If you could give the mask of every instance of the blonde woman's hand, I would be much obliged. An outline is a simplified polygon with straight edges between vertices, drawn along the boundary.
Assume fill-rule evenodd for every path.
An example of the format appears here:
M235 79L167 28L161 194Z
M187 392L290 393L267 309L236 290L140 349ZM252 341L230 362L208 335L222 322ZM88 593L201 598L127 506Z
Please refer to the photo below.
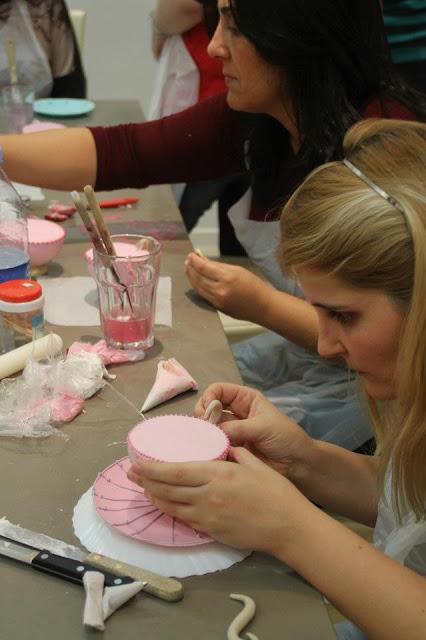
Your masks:
M141 461L134 463L128 473L128 478L145 489L155 506L169 515L184 521L197 530L205 532L221 542L243 549L256 549L285 559L286 544L297 536L298 528L307 524L312 506L291 482L266 465L245 449L237 448L231 451L235 461L180 463L160 463Z
M216 383L208 387L203 393L194 410L194 415L201 418L209 404L214 400L220 400L225 411L222 416L220 426L230 439L232 446L244 446L272 468L289 477L299 472L309 457L312 440L299 425L282 413L258 391L244 386L226 383Z
M185 262L185 271L195 291L216 308L233 317L260 323L262 310L267 303L271 288L269 284L243 267L218 262L199 256L194 252L189 254Z

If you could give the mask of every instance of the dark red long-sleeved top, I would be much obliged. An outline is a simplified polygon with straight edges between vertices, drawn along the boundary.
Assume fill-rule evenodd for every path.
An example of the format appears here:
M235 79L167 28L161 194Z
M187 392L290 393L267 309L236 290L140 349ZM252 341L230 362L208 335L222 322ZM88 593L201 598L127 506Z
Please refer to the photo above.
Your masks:
M90 129L95 141L97 153L97 190L107 190L132 187L141 188L155 184L203 181L247 172L244 149L245 135L240 112L232 111L227 104L225 94L220 94L202 102L180 113L151 122L120 125L112 127L95 127ZM361 111L365 118L382 117L410 120L416 120L416 116L406 107L393 100L386 102L386 114L382 110L379 99L371 99ZM300 168L286 171L284 166L282 194L290 193L306 176ZM254 204L250 218L264 221L267 211Z

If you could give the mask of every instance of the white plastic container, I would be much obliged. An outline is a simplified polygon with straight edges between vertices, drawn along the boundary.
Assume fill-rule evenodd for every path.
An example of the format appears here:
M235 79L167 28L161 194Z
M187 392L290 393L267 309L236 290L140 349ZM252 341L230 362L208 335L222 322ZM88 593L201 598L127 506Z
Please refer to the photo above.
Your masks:
M13 280L0 284L0 353L5 353L44 336L44 298L40 284L30 280Z

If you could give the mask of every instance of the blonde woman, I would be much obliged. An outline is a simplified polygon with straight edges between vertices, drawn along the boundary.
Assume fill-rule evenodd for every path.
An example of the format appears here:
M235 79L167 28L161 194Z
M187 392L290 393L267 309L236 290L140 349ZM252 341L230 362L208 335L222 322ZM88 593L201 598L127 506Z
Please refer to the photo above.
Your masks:
M195 411L200 416L211 399L219 399L231 414L222 425L234 445L232 462L180 464L135 463L128 476L146 488L157 506L230 545L264 551L288 564L328 597L351 622L338 625L338 638L381 640L423 640L426 633L426 387L426 125L373 119L356 125L344 138L345 160L318 167L297 190L284 209L281 223L282 239L278 254L286 274L293 274L317 312L319 327L318 351L325 357L342 360L357 373L375 423L379 450L374 457L358 455L331 444L313 440L295 423L284 416L257 391L229 384L216 384L206 390ZM374 526L374 545L370 545L315 505L346 515L354 520Z

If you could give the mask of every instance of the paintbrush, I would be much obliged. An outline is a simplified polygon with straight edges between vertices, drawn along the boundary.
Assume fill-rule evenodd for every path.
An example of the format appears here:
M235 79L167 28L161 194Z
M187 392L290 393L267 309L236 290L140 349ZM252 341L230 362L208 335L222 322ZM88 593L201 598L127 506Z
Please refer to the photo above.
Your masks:
M6 51L8 59L9 72L10 76L10 83L12 86L18 84L17 70L16 55L16 50L14 41L10 38L7 38L5 43Z
M111 256L115 256L116 254L115 249L110 236L109 231L106 225L92 186L87 184L84 188L84 192L86 196L90 209L95 219L96 224L107 253Z
M87 231L94 248L98 253L101 259L105 262L105 255L115 256L115 250L109 233L101 214L101 223L99 224L99 213L94 214L95 220L98 224L94 225L90 217L90 214L77 191L73 191L71 194L72 199ZM133 313L133 306L127 286L123 283L115 265L111 264L110 269L114 280L124 288L130 309ZM94 208L100 213L99 206L93 206L97 202L92 187L85 187L85 194L87 188L91 193L89 202L90 210L94 213Z
M95 250L102 254L108 253L104 245L96 227L93 224L90 218L90 216L78 192L73 190L70 195L86 229Z

